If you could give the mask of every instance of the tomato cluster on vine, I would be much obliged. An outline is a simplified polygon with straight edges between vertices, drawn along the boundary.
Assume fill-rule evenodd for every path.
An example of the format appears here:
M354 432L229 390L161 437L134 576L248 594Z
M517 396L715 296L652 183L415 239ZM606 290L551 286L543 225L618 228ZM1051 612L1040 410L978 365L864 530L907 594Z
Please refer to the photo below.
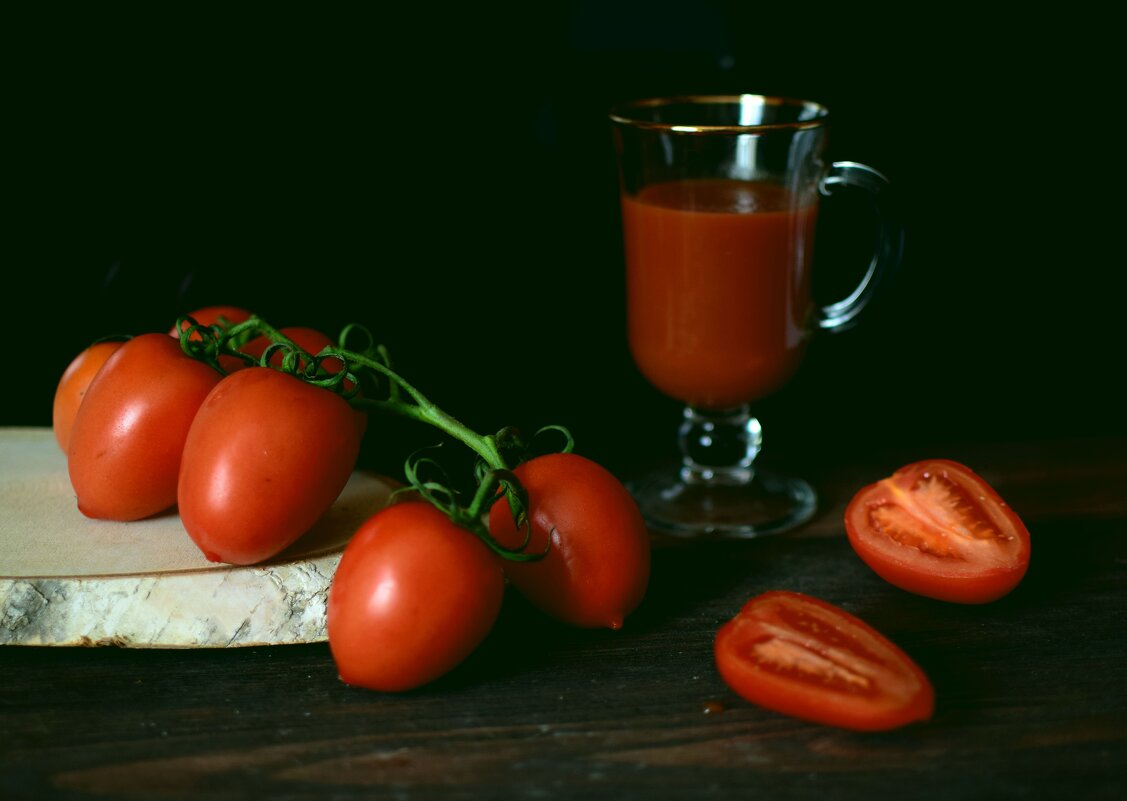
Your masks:
M478 455L477 489L470 500L421 475L423 460L409 459L404 471L412 498L398 498L360 526L343 552L327 600L327 638L340 675L346 683L386 691L405 690L431 681L460 663L492 629L508 584L548 615L571 626L619 628L644 598L650 571L649 535L633 497L609 470L573 452L570 434L562 451L529 457L510 428L484 436L465 427L392 369L385 349L364 338L359 348L352 345L358 329L348 326L336 341L311 327L275 328L243 308L208 307L178 320L170 330L93 344L75 358L57 385L53 426L81 512L91 518L133 521L176 510L187 534L210 561L248 566L270 560L301 538L335 502L355 468L370 411L385 412L432 425Z

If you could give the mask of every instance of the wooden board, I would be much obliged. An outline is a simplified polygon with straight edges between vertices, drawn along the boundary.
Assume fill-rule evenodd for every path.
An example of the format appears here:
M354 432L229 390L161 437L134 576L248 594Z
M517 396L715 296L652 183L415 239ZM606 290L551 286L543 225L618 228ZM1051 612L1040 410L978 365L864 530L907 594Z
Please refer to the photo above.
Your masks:
M270 562L250 567L219 565L207 561L186 533L178 516L172 513L142 521L123 523L87 519L78 511L61 452L49 428L0 428L0 644L45 645L117 645L129 647L225 647L324 641L327 592L345 543L361 522L385 505L394 485L384 477L356 472L330 511L299 542Z

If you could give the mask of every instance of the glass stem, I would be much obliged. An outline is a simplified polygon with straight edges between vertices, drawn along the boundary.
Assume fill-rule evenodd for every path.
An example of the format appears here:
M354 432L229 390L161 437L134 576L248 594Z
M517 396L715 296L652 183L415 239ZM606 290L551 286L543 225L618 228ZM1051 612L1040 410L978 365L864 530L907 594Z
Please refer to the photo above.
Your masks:
M679 443L682 456L681 479L688 484L745 485L753 480L755 473L753 463L761 448L762 436L760 422L751 415L748 405L726 410L703 410L688 406L684 410L682 423L679 429Z

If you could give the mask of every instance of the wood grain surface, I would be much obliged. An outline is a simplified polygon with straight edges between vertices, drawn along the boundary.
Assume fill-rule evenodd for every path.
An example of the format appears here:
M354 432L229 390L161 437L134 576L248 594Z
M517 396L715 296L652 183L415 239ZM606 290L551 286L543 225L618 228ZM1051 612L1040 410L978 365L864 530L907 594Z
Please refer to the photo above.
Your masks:
M640 799L1034 799L1127 797L1127 483L1127 443L1121 439L967 445L936 454L966 462L985 476L1026 520L1034 541L1029 575L1011 595L988 606L956 606L909 595L885 584L855 557L843 535L840 515L851 492L915 454L909 450L820 465L813 477L825 503L815 522L796 535L738 543L655 547L651 587L643 604L621 631L582 631L550 623L513 593L507 597L499 624L468 662L432 685L398 696L348 688L338 680L327 644L216 650L0 648L0 798L510 799L515 798ZM804 723L752 707L729 692L715 671L711 651L713 633L749 596L773 587L810 593L858 614L903 647L929 673L938 695L934 720L890 733L860 734Z

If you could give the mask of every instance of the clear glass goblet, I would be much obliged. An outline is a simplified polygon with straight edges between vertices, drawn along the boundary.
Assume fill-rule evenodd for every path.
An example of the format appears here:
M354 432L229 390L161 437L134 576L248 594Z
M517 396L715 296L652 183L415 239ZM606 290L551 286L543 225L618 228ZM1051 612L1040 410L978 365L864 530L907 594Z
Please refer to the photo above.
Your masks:
M808 341L817 332L840 332L854 325L885 276L899 264L904 238L884 176L859 162L823 162L829 119L827 108L814 102L756 95L663 97L627 103L612 109L611 118L620 180L627 283L627 316L630 351L639 370L658 390L686 404L679 433L682 460L677 469L657 471L628 482L652 529L680 536L749 537L789 530L810 519L817 506L816 493L803 478L772 473L755 463L762 446L762 430L751 405L781 388L799 367ZM826 306L816 306L811 294L811 268L820 200L847 186L871 196L878 219L873 258L860 282L847 298Z

